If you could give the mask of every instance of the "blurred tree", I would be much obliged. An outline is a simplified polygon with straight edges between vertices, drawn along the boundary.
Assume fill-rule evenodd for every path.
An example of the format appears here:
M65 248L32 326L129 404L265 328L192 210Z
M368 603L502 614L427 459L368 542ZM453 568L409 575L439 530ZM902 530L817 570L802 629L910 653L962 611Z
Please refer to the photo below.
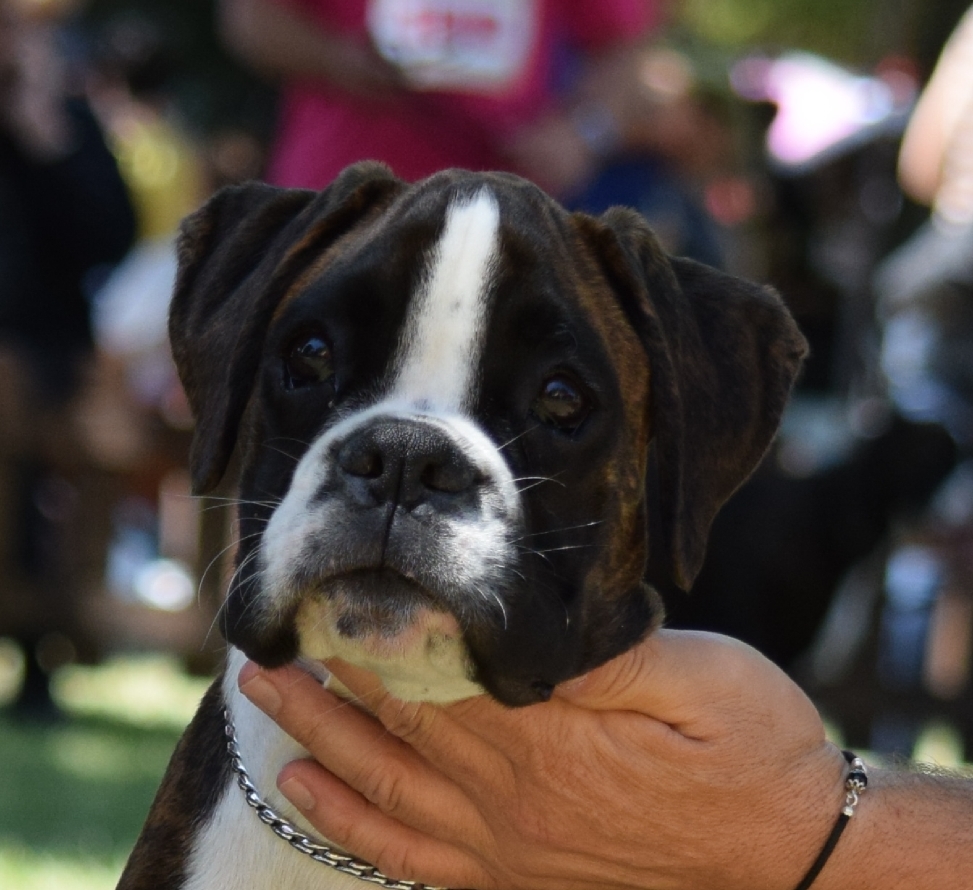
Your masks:
M678 22L701 39L731 49L757 46L772 49L778 47L807 49L856 66L872 66L888 54L907 54L917 59L923 71L927 72L952 28L970 4L970 0L867 0L674 0L674 14Z

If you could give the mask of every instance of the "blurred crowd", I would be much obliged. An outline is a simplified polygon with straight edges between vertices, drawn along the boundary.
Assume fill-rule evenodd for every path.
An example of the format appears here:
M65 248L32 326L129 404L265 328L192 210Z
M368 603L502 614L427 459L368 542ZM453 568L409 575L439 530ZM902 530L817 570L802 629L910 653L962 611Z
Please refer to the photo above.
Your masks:
M184 460L192 424L167 351L166 318L179 220L222 185L259 176L279 186L321 188L354 160L376 157L410 180L448 166L510 170L533 179L573 209L596 213L618 203L643 212L667 250L773 284L788 301L813 345L812 356L775 450L718 522L707 564L691 599L666 592L672 623L729 632L753 643L800 678L860 743L882 750L910 751L930 714L948 715L965 745L973 747L973 463L973 17L962 19L928 82L908 59L890 59L866 74L802 52L725 59L670 29L664 0L217 0L211 28L227 54L274 92L276 109L269 126L194 127L179 100L178 34L131 10L93 23L76 2L0 0L0 636L16 642L24 661L13 711L26 717L57 717L49 686L51 671L68 660L94 662L122 647L154 647L176 652L193 670L208 670L219 645L212 628L231 537L229 510L191 499Z

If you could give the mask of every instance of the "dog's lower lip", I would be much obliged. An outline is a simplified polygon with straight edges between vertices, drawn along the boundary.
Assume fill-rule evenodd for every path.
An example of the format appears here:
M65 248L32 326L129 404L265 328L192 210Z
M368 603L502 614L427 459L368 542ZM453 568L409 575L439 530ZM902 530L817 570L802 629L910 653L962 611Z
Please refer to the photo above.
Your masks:
M352 640L375 636L393 640L413 623L417 615L423 612L448 612L441 599L411 578L389 567L371 569L355 569L328 578L319 589L320 599L333 604L334 629L342 637Z
M323 586L325 595L332 589L350 583L363 588L372 587L383 592L399 591L411 597L415 597L431 603L436 600L433 593L415 579L397 569L387 566L378 566L374 567L360 567L347 570L327 578Z

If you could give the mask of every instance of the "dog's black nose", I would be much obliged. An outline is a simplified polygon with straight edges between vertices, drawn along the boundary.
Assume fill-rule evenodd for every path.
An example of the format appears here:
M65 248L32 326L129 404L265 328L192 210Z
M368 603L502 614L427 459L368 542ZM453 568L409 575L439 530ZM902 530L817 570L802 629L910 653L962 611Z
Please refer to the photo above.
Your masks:
M395 504L411 510L422 504L431 503L440 508L457 506L470 501L484 478L451 436L432 424L420 421L379 420L353 433L338 448L336 460L349 491L363 505Z

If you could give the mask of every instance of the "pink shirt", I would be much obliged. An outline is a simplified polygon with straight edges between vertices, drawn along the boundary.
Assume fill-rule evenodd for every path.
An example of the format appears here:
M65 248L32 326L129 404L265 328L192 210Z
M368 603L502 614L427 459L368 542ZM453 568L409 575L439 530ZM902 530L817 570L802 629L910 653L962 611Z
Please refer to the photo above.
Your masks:
M448 166L478 170L510 168L499 148L506 137L550 107L555 97L552 75L558 46L566 42L587 51L639 36L653 24L657 6L652 0L516 0L494 4L507 9L507 17L475 16L467 3L463 16L449 14L450 0L412 0L397 5L389 0L275 0L333 32L363 43L369 40L369 6L372 32L378 41L388 38L393 49L404 44L408 59L424 61L428 35L450 31L449 47L470 36L463 64L474 68L484 58L489 86L436 88L436 70L444 64L441 59L431 61L432 83L395 102L369 102L346 94L321 82L292 82L283 90L276 140L268 170L268 180L279 185L321 188L348 164L365 158L386 161L401 178L416 180ZM497 37L510 56L498 73L490 69L490 52L477 55L478 47ZM390 21L381 9L409 8L412 18ZM479 7L489 9L490 2L479 2Z

